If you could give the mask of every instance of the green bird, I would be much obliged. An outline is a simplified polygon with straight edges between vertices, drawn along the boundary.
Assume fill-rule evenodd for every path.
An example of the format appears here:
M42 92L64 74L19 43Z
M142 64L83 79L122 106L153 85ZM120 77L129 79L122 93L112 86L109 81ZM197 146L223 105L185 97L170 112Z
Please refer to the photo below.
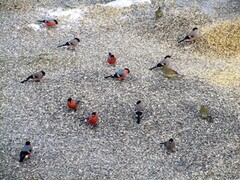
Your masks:
M169 67L165 65L164 66L163 65L161 69L163 72L164 77L170 78L174 78L178 76L180 74L178 72Z
M199 113L201 118L204 119L205 119L209 122L213 122L212 116L209 115L209 112L207 107L203 105L201 105L200 108Z
M155 12L155 16L156 20L160 19L163 15L163 13L161 9L161 7L159 7Z

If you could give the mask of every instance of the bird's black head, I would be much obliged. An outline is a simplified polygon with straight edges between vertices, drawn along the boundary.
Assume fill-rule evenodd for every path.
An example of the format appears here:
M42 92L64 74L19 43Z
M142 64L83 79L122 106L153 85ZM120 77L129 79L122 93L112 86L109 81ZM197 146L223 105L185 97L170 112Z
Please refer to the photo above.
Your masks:
M138 100L136 104L140 104L141 102L141 100L139 100L139 102Z
M166 57L165 55L165 60L167 58L171 58L170 54L169 56L168 54Z
M28 141L24 144L26 145L30 145L31 144L30 141Z
M193 31L198 30L198 29L199 28L195 27L194 26Z
M79 42L80 42L80 39L78 38L73 38L76 40Z
M172 137L169 141L169 142L173 142L173 141Z
M114 55L110 52L109 51L109 56L112 57L114 57Z
M46 74L43 70L41 72L43 76Z
M72 100L72 98L68 98L68 100L66 101L71 102Z
M130 73L130 70L127 68L123 69L128 71L128 73Z
M58 23L58 21L54 19L54 21L57 25Z
M96 112L92 112L92 116L95 116L96 114Z

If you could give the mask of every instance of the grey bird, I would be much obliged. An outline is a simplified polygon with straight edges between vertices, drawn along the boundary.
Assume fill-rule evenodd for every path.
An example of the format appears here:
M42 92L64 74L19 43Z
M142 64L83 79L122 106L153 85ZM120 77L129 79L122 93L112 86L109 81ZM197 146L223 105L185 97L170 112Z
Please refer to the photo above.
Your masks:
M172 56L169 55L165 56L163 60L162 60L155 66L149 69L150 70L152 70L158 67L161 67L165 65L165 66L169 66L170 62L171 61L169 61L171 57Z
M67 48L70 49L74 50L76 46L77 46L80 41L80 39L79 38L75 38L71 40L62 45L57 46L57 47L61 47L65 46L69 47Z
M142 103L139 99L139 102L138 100L135 106L135 116L137 119L137 123L140 124L140 120L142 119L143 115L143 111L144 109L142 105Z
M172 138L167 141L159 144L162 144L166 147L167 151L167 153L174 152L174 150L173 150L175 147L175 142Z
M195 42L196 38L197 40L198 34L198 28L196 27L192 29L192 31L187 34L182 40L178 41L178 43L180 43L184 41L188 42L192 42L190 43Z
M130 72L131 71L127 68L123 68L125 69L121 69L118 71L113 75L105 76L104 78L106 79L111 77L112 78L117 78L119 80L124 80L124 79Z
M45 75L46 73L44 71L41 71L37 72L31 75L24 80L20 82L22 83L26 82L30 80L35 82L39 82Z

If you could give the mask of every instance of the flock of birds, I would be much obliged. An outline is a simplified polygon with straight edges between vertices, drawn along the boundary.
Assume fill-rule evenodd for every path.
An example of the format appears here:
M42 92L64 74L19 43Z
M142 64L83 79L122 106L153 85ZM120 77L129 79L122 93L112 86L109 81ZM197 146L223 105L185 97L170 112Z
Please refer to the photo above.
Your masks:
M169 67L171 55L167 55L164 59L159 62L156 66L150 68L149 70L152 70L156 68L161 68L164 73L165 77L171 78L175 77L180 74L175 71ZM20 162L23 162L24 159L28 159L31 157L32 147L31 142L27 141L22 149L20 153ZM130 72L131 71L127 68L126 68L118 70L115 74L104 77L105 79L110 78L116 79L121 81L125 79ZM198 28L194 27L192 31L187 34L182 40L178 41L178 43L185 42L183 41L191 43L195 42L198 36ZM20 82L23 83L30 81L35 82L39 82L46 74L43 70L32 74L24 80ZM135 105L135 113L136 121L139 125L143 115L143 113L144 109L141 101L139 99ZM98 115L96 112L92 112L90 116L80 120L81 122L85 122L87 124L95 127L98 123ZM79 38L75 38L63 44L58 46L59 47L67 47L67 49L71 50L75 50L75 47L79 44L80 40ZM175 141L172 138L167 141L159 144L163 144L166 147L167 151L167 153L174 152L175 145ZM78 107L80 100L75 100L72 98L68 98L67 103L69 110L73 110L76 111ZM58 21L54 19L48 19L44 20L38 21L42 25L46 27L53 27L57 25ZM109 52L107 60L107 62L111 65L115 66L117 62L117 58L111 53ZM204 113L207 110L203 109Z

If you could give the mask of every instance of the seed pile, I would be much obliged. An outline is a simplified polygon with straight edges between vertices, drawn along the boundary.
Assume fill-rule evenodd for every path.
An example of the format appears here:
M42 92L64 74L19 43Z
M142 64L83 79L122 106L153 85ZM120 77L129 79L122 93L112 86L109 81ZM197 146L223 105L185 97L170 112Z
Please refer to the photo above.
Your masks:
M204 74L214 69L216 74L220 71L229 66L227 61L200 56L194 52L195 44L191 45L186 44L178 45L177 40L193 27L179 27L180 30L173 31L163 30L172 41L156 38L159 34L154 31L155 22L154 9L150 6L137 5L119 10L107 21L113 9L96 5L79 5L74 8L87 9L85 17L68 24L67 17L58 20L60 24L55 28L35 31L29 27L27 23L46 18L36 9L31 9L27 12L7 10L0 11L1 15L1 51L0 55L1 59L1 112L0 131L1 135L0 156L0 179L161 179L206 179L210 178L219 179L239 179L239 97L236 90L230 86L212 85ZM183 76L176 79L167 79L159 69L148 70L168 54L172 56L169 66ZM20 150L27 139L33 143L33 157L21 166L18 161ZM98 112L100 120L99 126L94 129L84 125L79 126L79 120L94 111ZM132 71L123 82L103 78L126 66ZM19 83L32 73L43 70L47 73L41 83ZM79 37L80 42L75 51L70 51L58 48L60 44L74 37ZM143 118L138 125L134 119L134 104L141 99L145 109ZM160 143L174 137L176 141L176 152L169 155ZM69 97L81 100L78 110L69 113L66 104ZM200 117L199 110L202 105L207 107L213 121L211 123ZM115 67L108 65L106 61L108 52L112 52L118 60ZM172 17L165 14L163 18L170 24ZM190 8L188 15L192 16ZM205 27L203 22L200 27Z

